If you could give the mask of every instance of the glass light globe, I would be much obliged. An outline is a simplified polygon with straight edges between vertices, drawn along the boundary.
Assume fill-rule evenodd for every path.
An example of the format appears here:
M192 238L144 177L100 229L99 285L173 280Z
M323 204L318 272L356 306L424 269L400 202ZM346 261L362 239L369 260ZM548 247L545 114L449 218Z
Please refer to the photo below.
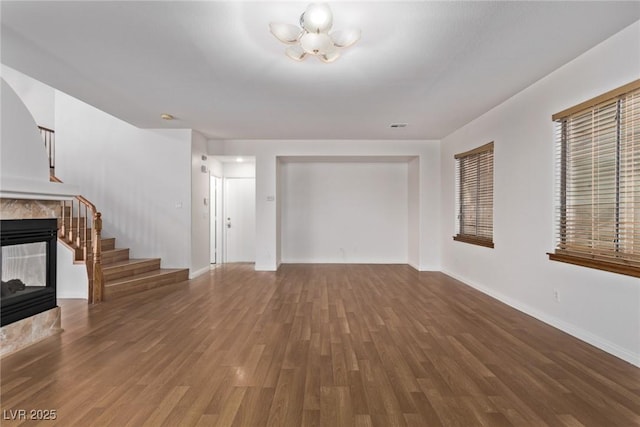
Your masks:
M332 14L329 6L325 3L314 3L309 5L300 18L300 24L304 29L310 33L325 33L329 31L332 25Z
M319 56L319 57L323 62L328 63L334 62L340 55L340 53L336 51L334 51Z
M316 55L325 53L330 51L334 47L329 36L325 33L306 33L301 37L300 42L302 48L307 53Z
M284 43L296 43L302 31L300 28L294 25L278 23L270 23L269 25L271 33L279 40Z
M307 54L299 45L292 45L294 46L289 46L285 51L286 55L290 58L296 61L300 61L304 60Z
M351 46L359 40L361 35L361 31L357 29L348 30L334 31L330 34L332 41L337 47L344 48Z

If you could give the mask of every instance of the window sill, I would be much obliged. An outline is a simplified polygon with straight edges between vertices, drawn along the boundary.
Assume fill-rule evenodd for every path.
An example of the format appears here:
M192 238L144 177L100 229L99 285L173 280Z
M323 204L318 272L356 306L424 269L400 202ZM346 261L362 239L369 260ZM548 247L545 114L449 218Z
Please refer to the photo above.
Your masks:
M609 262L597 259L582 257L560 253L548 253L549 258L550 260L562 262L601 270L626 275L636 277L640 277L640 267L619 263Z
M494 248L494 244L493 241L486 239L478 238L474 236L461 235L453 236L453 240L462 242L481 246L490 248Z

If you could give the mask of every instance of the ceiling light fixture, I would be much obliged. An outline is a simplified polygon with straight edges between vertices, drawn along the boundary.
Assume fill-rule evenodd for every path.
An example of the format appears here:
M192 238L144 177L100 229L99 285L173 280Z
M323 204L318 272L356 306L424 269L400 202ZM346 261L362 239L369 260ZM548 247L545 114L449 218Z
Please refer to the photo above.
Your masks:
M174 116L170 114L164 113L159 116L164 120L174 120Z
M309 5L300 17L300 27L290 24L270 23L270 31L279 41L291 45L284 50L287 56L297 61L303 61L307 55L314 55L324 62L329 63L335 61L340 55L339 50L350 46L359 41L361 33L359 29L355 29L330 32L333 22L332 11L326 3L314 3Z

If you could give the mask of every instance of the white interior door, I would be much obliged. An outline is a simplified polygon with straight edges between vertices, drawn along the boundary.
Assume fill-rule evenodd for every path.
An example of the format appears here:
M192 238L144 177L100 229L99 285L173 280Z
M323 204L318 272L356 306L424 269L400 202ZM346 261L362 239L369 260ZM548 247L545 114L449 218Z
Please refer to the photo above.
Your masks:
M222 216L222 179L211 175L210 180L210 218L211 222L210 227L210 264L217 264L222 262Z
M224 193L225 197L224 210L225 250L225 262L255 262L255 178L226 178Z

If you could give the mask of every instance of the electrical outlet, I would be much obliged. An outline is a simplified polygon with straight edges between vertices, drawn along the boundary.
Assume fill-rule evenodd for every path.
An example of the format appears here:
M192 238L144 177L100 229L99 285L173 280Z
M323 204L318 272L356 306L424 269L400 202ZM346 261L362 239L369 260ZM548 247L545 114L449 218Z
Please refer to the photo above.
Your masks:
M554 289L553 292L555 301L558 302L560 302L560 298L558 289Z

